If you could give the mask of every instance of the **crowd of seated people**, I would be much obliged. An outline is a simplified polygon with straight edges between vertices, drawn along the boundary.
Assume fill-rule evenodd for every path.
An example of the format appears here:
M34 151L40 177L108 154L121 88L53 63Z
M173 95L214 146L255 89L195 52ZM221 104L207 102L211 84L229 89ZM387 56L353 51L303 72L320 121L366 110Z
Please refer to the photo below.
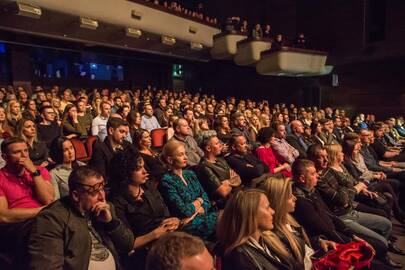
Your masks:
M211 17L208 16L204 11L204 4L202 3L198 3L196 7L189 7L187 6L189 5L178 3L182 1L174 1L154 0L143 0L146 2L150 2L156 5L157 5L161 6L165 8L190 17L191 18L196 19L212 24L217 24L218 22L217 18Z
M284 35L280 33L275 34L270 24L264 24L263 26L259 23L257 23L252 26L250 26L247 20L243 20L238 16L233 16L227 18L224 23L223 30L232 32L237 31L255 39L267 39L271 41L273 48L284 47L286 46L307 49L312 49L311 45L308 41L307 38L303 32L298 33L295 38L289 38Z
M223 269L311 269L314 255L318 257L341 244L364 241L376 252L371 264L372 269L390 269L403 267L390 257L391 253L405 255L396 244L397 237L392 231L393 221L405 225L404 199L405 173L405 125L402 117L379 120L373 115L357 115L352 123L346 110L278 104L270 106L268 101L241 100L231 97L225 100L209 95L153 89L115 90L72 91L54 86L47 90L37 86L30 96L24 88L0 88L0 118L1 146L0 193L0 269L171 269L164 264L187 263L200 265L198 269L212 269L214 254ZM164 257L174 255L164 246L174 241L179 244L178 262ZM79 145L89 144L92 150L86 160L80 157ZM198 264L198 253L206 259ZM185 251L179 248L195 243Z

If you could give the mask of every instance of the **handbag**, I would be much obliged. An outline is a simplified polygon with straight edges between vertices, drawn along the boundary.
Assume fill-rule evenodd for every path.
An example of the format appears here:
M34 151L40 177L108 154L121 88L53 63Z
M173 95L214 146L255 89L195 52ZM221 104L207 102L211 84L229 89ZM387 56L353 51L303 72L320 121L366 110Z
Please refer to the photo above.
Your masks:
M336 250L332 250L327 253L322 257L318 259L313 259L313 270L340 270L357 269L361 269L365 267L370 267L372 261L375 255L375 251L369 244L364 241L357 242L352 242L345 244L338 244Z

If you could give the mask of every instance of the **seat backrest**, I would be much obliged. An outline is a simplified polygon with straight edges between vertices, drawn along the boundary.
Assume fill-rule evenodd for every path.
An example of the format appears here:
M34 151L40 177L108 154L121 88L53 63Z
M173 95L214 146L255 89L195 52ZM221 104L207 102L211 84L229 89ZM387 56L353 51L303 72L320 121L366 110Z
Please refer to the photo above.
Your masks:
M151 131L152 146L155 147L161 147L164 145L166 136L166 131L168 131L164 128L159 128Z
M71 140L73 145L75 149L76 155L76 159L80 161L87 160L88 158L87 152L84 143L79 139L74 138Z
M85 145L87 153L87 155L90 159L92 157L93 149L95 143L98 139L98 136L88 136L87 140L85 141Z

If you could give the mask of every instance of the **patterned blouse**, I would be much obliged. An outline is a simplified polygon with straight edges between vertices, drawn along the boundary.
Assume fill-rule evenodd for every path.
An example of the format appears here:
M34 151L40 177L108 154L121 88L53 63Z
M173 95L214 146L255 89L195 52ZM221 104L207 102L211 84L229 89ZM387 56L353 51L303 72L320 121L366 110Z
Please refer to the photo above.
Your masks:
M179 176L169 172L164 175L160 185L160 190L170 210L171 214L181 219L193 216L195 209L193 202L199 197L204 200L202 206L205 212L196 216L196 217L181 229L192 234L206 239L213 235L217 219L218 213L216 209L212 208L208 197L206 193L203 189L196 175L193 171L183 170L183 177L187 184L186 186Z

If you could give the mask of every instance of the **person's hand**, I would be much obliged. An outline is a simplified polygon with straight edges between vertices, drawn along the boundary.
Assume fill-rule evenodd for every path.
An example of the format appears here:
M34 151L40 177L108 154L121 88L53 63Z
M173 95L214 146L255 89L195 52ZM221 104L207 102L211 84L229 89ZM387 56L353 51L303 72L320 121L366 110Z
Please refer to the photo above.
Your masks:
M202 207L201 207L197 210L198 214L204 214L205 212L204 208Z
M229 151L229 147L228 144L223 144L222 147L221 152L223 153L227 153Z
M362 192L363 194L371 198L372 199L377 198L378 196L378 194L374 192L372 192L366 189L365 188Z
M402 169L398 168L392 168L392 171L396 173L404 171Z
M377 180L382 180L382 175L381 175L378 173L374 173L373 176L374 179Z
M285 169L283 170L291 171L291 167L289 163L285 163L281 166Z
M46 167L50 164L49 163L48 161L45 161L41 163L40 166L45 168Z
M105 201L100 201L102 202L97 202L91 209L91 211L97 220L101 222L106 223L110 222L112 220L112 216L110 208L110 205Z
M364 183L360 182L358 184L353 187L356 189L357 193L359 193L363 191L365 189L367 189L367 187Z
M165 229L168 231L174 231L178 228L180 224L180 220L178 218L174 217L172 218L168 218L164 220L163 221L161 225L162 225L167 228Z
M321 248L322 248L322 250L326 252L331 249L336 250L337 247L337 243L336 242L322 239L319 239L319 243Z
M31 174L35 172L36 172L37 168L36 167L33 163L29 157L25 158L20 158L19 163L22 166Z

